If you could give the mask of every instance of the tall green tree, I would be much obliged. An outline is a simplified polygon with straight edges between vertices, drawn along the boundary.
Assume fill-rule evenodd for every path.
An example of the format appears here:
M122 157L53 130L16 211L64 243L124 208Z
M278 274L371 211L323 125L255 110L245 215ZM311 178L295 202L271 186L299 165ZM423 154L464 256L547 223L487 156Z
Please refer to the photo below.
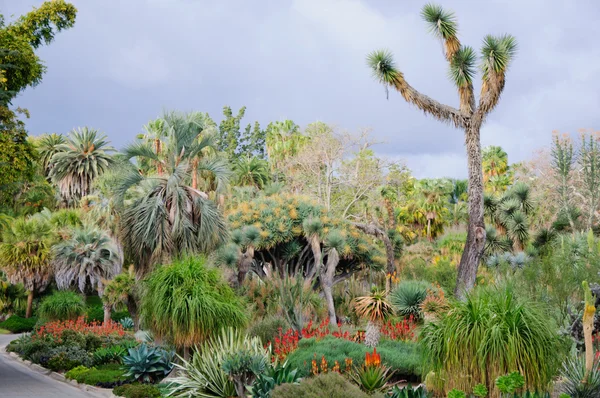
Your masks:
M113 162L110 153L115 151L105 136L100 134L97 130L85 127L71 132L64 143L57 146L57 151L50 160L50 177L52 181L58 188L65 201L72 203L87 195L91 192L93 180L106 171Z
M433 34L443 42L444 54L449 66L449 74L457 89L459 98L459 109L441 103L417 91L406 81L402 72L398 70L390 52L379 50L368 55L368 63L372 70L376 79L387 88L391 87L399 92L405 100L436 119L451 124L465 132L465 140L467 152L469 189L468 187L469 219L467 239L459 267L456 292L459 297L464 297L465 293L473 288L479 264L484 251L486 230L484 224L482 159L480 137L480 129L487 116L497 105L505 85L506 73L510 64L516 53L517 43L513 36L507 35L497 37L489 35L484 38L481 50L480 66L482 71L482 86L478 103L476 100L473 85L477 56L472 47L462 45L458 37L458 26L454 14L437 5L427 3L422 10L422 17L428 24Z
M138 275L142 276L149 271L152 265L162 262L168 262L172 257L186 253L191 254L210 250L220 244L227 235L224 219L213 201L209 200L208 194L195 188L193 175L201 172L210 174L220 187L228 183L229 172L227 162L219 157L210 158L201 156L203 151L214 146L214 136L202 133L193 114L170 113L164 116L167 133L162 155L158 157L153 149L144 142L137 142L127 147L124 151L125 157L162 163L163 173L146 175L135 171L130 171L123 174L117 193L120 203L128 193L134 194L130 205L125 206L121 221L125 251L136 262Z
M231 160L241 157L257 157L261 159L265 158L265 143L266 131L261 129L259 123L255 121L254 125L248 124L242 132L241 121L245 117L246 108L244 105L235 116L230 106L223 107L223 119L219 125L219 151L225 152Z
M22 283L28 294L27 301L26 318L31 317L34 295L45 290L51 280L53 272L50 262L53 239L53 232L49 223L41 217L18 218L14 221L9 229L5 230L0 245L0 265L8 280L14 284Z
M72 231L70 239L60 242L53 247L53 264L56 283L59 289L68 289L75 284L82 293L91 290L96 290L101 297L104 292L104 281L111 279L121 272L122 260L118 246L108 234L94 227L88 226L83 226ZM111 306L105 303L104 308L104 322L110 321L111 315Z

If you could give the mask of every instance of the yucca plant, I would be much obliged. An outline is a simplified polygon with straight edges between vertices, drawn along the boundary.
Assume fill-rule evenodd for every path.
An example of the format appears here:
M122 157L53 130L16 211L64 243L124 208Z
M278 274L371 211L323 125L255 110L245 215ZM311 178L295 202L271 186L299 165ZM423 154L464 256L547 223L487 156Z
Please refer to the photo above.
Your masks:
M593 364L592 369L588 372L586 365L585 357L581 356L568 358L563 365L561 372L563 382L560 387L560 391L572 398L591 398L600 396L600 361L595 360Z
M497 105L505 85L507 69L516 54L517 44L515 38L509 35L495 36L488 35L484 38L479 60L481 72L482 86L479 100L475 101L474 80L478 58L474 49L461 43L458 37L458 24L454 14L435 4L425 4L421 14L433 34L442 41L446 60L450 69L449 76L456 87L459 99L459 109L441 103L419 92L408 83L403 74L397 67L391 53L385 50L374 51L368 55L367 62L376 80L388 88L396 89L407 102L437 119L451 124L465 132L466 148L468 160L468 188L469 218L467 240L458 271L457 296L461 297L474 286L478 268L486 239L485 234L482 159L480 137L480 130L486 118Z
M408 281L403 281L389 294L389 301L394 308L397 314L406 317L412 316L416 321L422 318L421 305L427 297L428 290L433 288L430 283L422 281L416 281L406 280Z
M385 292L374 292L369 295L356 298L355 301L355 310L358 316L367 319L368 321L367 327L365 333L365 345L372 348L378 344L380 336L380 323L393 315L393 308L387 300Z
M194 355L190 361L183 360L181 365L177 364L175 366L179 371L179 375L171 380L172 391L169 396L180 397L221 398L228 398L236 395L235 385L222 368L223 361L230 354L241 351L246 351L256 355L262 355L267 359L269 354L258 338L250 338L238 330L228 328L222 330L213 338L194 348Z
M160 381L170 373L173 368L174 351L173 353L157 347L152 347L145 344L142 344L135 348L130 348L127 355L123 357L123 363L126 370L125 376L146 383L154 383Z

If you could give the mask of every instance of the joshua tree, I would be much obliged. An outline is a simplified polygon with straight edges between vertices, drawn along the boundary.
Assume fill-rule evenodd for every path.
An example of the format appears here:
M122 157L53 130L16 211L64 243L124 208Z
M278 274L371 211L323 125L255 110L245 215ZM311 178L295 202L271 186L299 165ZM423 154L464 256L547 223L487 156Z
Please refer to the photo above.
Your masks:
M468 180L469 220L467 240L459 266L456 293L460 298L474 286L475 278L485 244L486 233L484 224L482 159L480 137L480 129L487 116L497 105L505 85L505 76L509 65L515 55L517 46L515 38L507 34L499 37L489 35L484 38L481 53L482 89L477 103L473 86L477 56L473 48L461 44L457 36L458 30L457 22L453 13L443 10L440 6L429 4L422 9L422 16L429 25L433 34L443 41L445 57L449 64L449 74L458 89L459 109L441 103L419 92L407 83L402 72L397 69L391 53L385 50L375 51L368 55L368 63L372 69L376 79L387 87L391 87L399 91L406 101L439 120L450 124L464 131L468 162Z

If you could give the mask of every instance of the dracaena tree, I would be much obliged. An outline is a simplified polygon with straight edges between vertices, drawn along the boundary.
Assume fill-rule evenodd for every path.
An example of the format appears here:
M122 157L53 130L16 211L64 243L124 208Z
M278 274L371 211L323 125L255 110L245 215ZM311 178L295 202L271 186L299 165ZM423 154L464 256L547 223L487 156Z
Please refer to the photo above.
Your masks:
M482 159L480 137L480 129L487 116L497 105L504 88L507 70L516 53L517 45L515 38L510 35L495 36L489 35L484 38L479 59L481 72L482 86L478 101L476 98L473 85L478 57L474 49L461 43L458 37L458 25L454 14L437 5L427 4L422 11L422 17L429 24L431 32L443 42L445 58L449 65L449 75L458 89L459 103L458 108L443 104L419 92L406 81L403 74L397 67L390 52L386 50L374 51L368 55L368 63L379 82L398 91L406 101L414 105L419 109L439 120L452 125L464 131L468 163L468 178L469 220L467 240L459 266L456 293L461 297L474 286L477 271L484 249L486 234L484 222Z

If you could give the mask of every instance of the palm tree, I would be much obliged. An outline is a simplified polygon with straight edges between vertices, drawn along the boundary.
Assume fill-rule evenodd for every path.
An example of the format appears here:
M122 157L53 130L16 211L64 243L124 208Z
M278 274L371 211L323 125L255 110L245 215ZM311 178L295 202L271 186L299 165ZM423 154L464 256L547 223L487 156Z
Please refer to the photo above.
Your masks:
M45 134L41 136L37 142L37 148L40 155L40 160L43 168L46 175L50 173L51 160L54 155L60 151L60 146L66 143L66 141L63 135L54 133L50 134Z
M208 267L204 258L200 257L190 257L175 261L171 264L160 267L146 278L142 299L142 314L144 321L158 338L166 338L178 348L183 349L185 360L189 355L189 347L204 342L224 327L242 327L246 321L245 309L242 302L222 279L217 269Z
M165 137L164 119L160 119L152 120L144 126L144 133L137 136L138 139L143 140L152 148L157 158L161 159L162 153L163 141ZM153 162L157 173L160 175L162 174L162 165L160 161L156 160ZM147 159L140 159L140 167L144 170L148 171L151 165L143 161Z
M0 243L0 265L10 283L15 284L21 283L28 292L27 301L26 318L31 317L34 294L44 291L51 279L53 272L50 261L53 234L51 226L41 217L17 218L8 229L4 231L2 243Z
M243 157L238 159L234 166L234 173L237 184L241 186L253 186L260 189L264 187L269 182L270 174L267 161L256 157Z
M191 162L214 143L213 135L199 135L198 129L189 126L188 121L194 118L175 113L164 116L167 133L161 158L157 156L152 149L142 142L127 147L124 152L126 157L156 161L162 163L163 171L162 175L145 175L132 171L126 172L123 176L116 194L121 204L127 193L136 190L137 195L129 206L125 207L121 220L123 243L127 253L137 262L138 276L143 276L153 264L169 260L175 255L208 251L222 243L227 235L224 219L214 203L208 199L208 194L189 185L191 172L203 171L214 176L217 187L226 185L228 178L228 170L226 162L219 158L210 159L202 158L196 163Z
M496 177L505 174L508 170L508 154L499 146L489 146L482 149L482 165L484 182L488 182L491 177Z
M268 156L272 171L278 170L284 160L289 157L296 155L303 145L307 142L308 138L300 132L300 127L290 120L286 120L282 122L278 121L268 125L266 134L265 143Z
M478 268L484 249L486 232L484 223L482 159L480 137L480 129L486 117L497 105L505 84L506 71L516 52L516 41L510 34L497 37L489 35L485 37L481 51L482 87L477 106L473 85L477 56L472 48L461 44L457 36L458 30L456 19L453 13L445 11L440 6L429 4L422 9L422 16L429 25L432 32L443 41L445 56L450 68L450 75L458 90L460 104L458 109L441 103L419 92L407 83L402 72L397 69L391 53L387 51L376 51L368 55L368 61L376 79L386 87L391 87L399 91L405 100L437 119L464 130L467 150L468 166L468 180L469 220L467 240L458 271L456 291L458 297L464 297L465 293L473 288Z
M57 152L51 158L49 167L51 168L49 175L52 181L58 187L62 197L70 203L90 193L94 179L103 173L113 161L108 153L116 150L109 145L105 135L101 135L97 130L85 128L72 131L65 142L56 147Z
M118 246L108 234L94 227L85 226L73 230L70 239L59 243L53 247L53 261L56 282L59 289L68 289L75 284L83 294L89 288L96 289L101 297L103 293L105 280L110 279L121 272L122 260ZM111 313L111 306L104 304L104 322L110 321Z

